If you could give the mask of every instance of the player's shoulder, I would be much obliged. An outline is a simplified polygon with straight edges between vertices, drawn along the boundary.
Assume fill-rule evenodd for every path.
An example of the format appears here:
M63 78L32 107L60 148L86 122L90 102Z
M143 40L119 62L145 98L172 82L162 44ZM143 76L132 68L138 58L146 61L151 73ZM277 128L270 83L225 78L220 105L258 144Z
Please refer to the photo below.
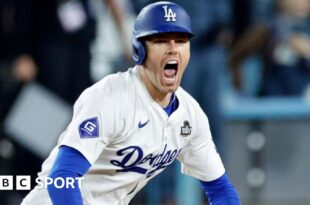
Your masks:
M184 106L190 109L191 107L191 109L195 109L196 110L200 108L200 106L198 102L185 90L181 87L179 87L176 94L177 94L178 99L182 102L183 106Z
M93 85L85 90L81 95L80 98L84 100L86 99L90 99L103 100L116 101L120 99L118 98L123 98L130 94L130 89L132 86L132 80L128 71L125 72L120 72L108 75L101 80L97 82Z

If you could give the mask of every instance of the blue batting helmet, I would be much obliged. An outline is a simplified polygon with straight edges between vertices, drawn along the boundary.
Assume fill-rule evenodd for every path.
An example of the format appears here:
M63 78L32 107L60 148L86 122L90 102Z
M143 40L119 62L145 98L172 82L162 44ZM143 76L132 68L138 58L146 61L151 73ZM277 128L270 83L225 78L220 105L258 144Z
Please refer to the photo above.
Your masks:
M133 55L133 59L136 64L141 65L144 61L146 57L146 51L144 43L141 40L141 38L152 35L156 34L172 32L178 32L185 33L192 37L193 35L191 28L191 21L189 16L185 10L178 4L166 1L162 1L160 2L152 3L143 8L137 17L135 22L133 34L132 39Z

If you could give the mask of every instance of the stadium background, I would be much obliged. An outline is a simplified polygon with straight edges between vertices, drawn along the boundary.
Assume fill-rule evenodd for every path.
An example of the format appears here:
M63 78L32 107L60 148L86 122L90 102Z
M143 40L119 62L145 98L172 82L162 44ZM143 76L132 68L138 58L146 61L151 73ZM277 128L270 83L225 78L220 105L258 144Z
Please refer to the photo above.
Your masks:
M59 135L69 122L72 114L72 104L82 90L109 73L122 71L133 64L130 58L130 46L131 30L135 15L144 6L153 1L147 0L95 0L91 1L81 0L38 1L34 0L3 0L0 4L1 19L0 42L0 116L1 121L0 146L0 175L31 175L34 180L42 162L56 143ZM282 94L263 96L259 94L263 80L264 56L257 52L252 53L240 62L240 77L243 83L238 89L233 85L231 63L232 55L238 47L238 40L254 25L271 21L278 11L273 0L200 0L190 1L174 0L186 8L192 18L195 35L192 44L192 58L182 85L197 99L208 114L217 147L231 179L239 192L243 205L303 205L310 204L310 165L309 161L310 151L310 92L306 85L299 94ZM180 165L176 162L155 179L137 196L131 204L199 205L207 203L199 183L195 180L180 174ZM0 191L0 205L17 205L28 191ZM29 66L29 59L34 61L34 69L21 69L18 64ZM297 0L295 4L309 4L308 0ZM65 5L73 2L73 11ZM73 16L73 20L69 22L64 21L69 16Z

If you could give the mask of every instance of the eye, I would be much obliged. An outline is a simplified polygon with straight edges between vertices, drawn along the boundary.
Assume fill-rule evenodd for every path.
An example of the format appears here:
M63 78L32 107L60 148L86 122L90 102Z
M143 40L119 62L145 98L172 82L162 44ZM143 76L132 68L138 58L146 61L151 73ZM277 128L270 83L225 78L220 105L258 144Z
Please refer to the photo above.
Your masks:
M153 43L160 44L168 42L168 40L163 38L156 38L158 39L153 39Z
M183 44L188 42L188 38L178 38L174 41L177 43Z

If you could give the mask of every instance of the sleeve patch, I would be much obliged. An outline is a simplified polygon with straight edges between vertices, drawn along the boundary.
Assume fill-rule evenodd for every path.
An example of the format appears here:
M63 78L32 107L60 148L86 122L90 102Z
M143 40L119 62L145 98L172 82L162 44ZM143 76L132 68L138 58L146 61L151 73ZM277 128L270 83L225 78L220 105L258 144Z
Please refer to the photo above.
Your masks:
M92 118L91 118L84 121L79 125L79 130L80 138L84 139L85 138L94 138L99 137L99 127L98 118L96 117Z

